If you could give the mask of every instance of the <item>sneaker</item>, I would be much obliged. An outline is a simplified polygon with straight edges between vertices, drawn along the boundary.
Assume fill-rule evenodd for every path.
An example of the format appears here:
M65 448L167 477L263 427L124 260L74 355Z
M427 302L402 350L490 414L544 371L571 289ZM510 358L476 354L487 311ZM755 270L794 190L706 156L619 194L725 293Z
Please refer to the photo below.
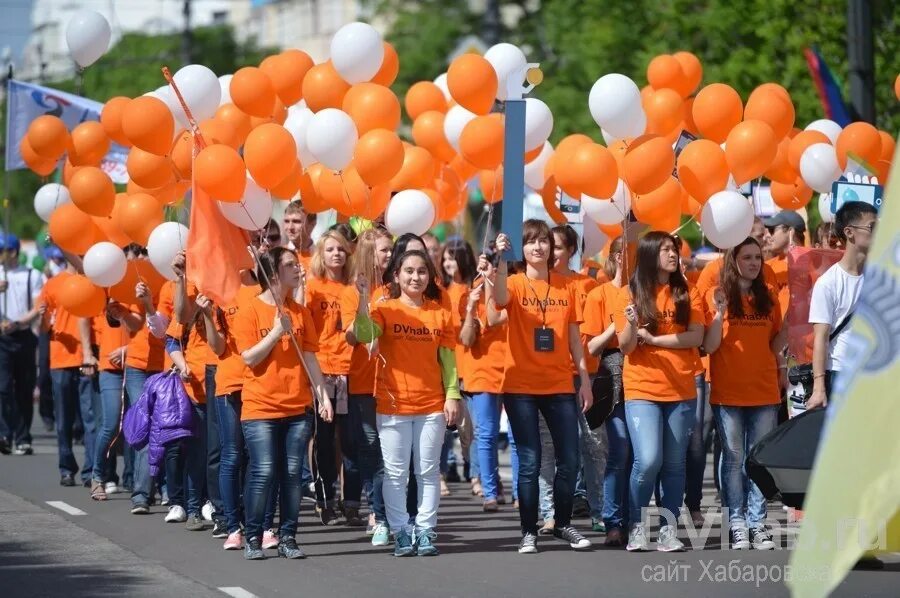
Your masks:
M169 507L167 515L165 517L165 522L170 523L176 523L185 522L187 519L187 515L183 507L179 505L173 505Z
M602 533L606 533L606 527L604 522L600 519L591 517L591 525L592 531Z
M374 533L377 522L376 522L374 513L370 513L368 517L365 535L371 537Z
M189 531L202 531L205 527L205 522L200 514L194 513L189 516L185 525L185 529Z
M483 502L483 511L490 513L498 512L499 510L498 500L492 499L488 499Z
M213 538L221 539L222 538L227 538L229 535L227 531L227 525L225 520L221 518L214 518L213 523L212 534L211 534Z
M345 506L343 510L346 525L352 527L362 527L366 525L366 521L360 516L358 507L349 507Z
M545 519L542 527L538 531L538 535L552 535L555 528L555 519Z
M440 496L445 497L452 495L450 490L446 480L442 477L440 480Z
M518 550L518 554L538 554L537 543L538 538L536 534L528 532L525 532L522 537Z
M637 523L632 525L628 537L628 542L625 549L630 552L640 552L649 551L649 543L646 536L646 532L643 524Z
M201 509L201 514L203 519L207 521L212 521L215 513L215 509L210 501L207 501Z
M75 480L73 474L62 474L60 480L60 485L66 487L73 487L76 485Z
M498 480L497 503L501 505L505 505L507 501L505 496L504 487L502 481Z
M886 564L881 560L872 556L866 556L859 559L853 567L852 570L857 571L874 571L883 570Z
M245 558L248 560L262 560L266 558L265 554L262 549L260 544L260 540L257 536L252 538L248 539L245 550Z
M223 545L223 550L240 550L243 546L243 536L241 531L238 530L228 535L226 540Z
M679 552L685 550L685 546L677 537L677 528L672 525L661 526L657 542L657 550L663 552Z
M166 506L166 507L170 505L170 502L167 495L163 494L160 499L160 506Z
M581 496L575 496L573 502L572 518L587 518L590 514L590 507L586 498Z
M313 502L317 501L316 500L316 495L315 488L314 484L311 483L306 485L301 486L301 499Z
M621 547L625 545L626 541L622 528L617 527L608 530L604 544L606 547Z
M307 558L305 554L297 544L295 538L287 536L280 539L278 546L278 556L289 559L302 559Z
M20 456L33 455L34 453L31 443L24 443L16 446L14 452L15 455Z
M261 545L262 549L270 549L277 548L279 544L279 539L277 535L274 530L265 530L263 534Z
M375 524L371 542L372 546L379 546L377 547L389 546L390 542L390 531L385 523L379 522Z
M394 554L395 557L404 557L413 556L416 550L409 533L405 529L396 534Z
M104 484L104 488L107 495L115 494L119 492L119 488L115 482L108 482Z
M339 522L338 517L333 507L329 506L321 507L316 506L316 511L319 516L322 525L329 526L336 526Z
M582 550L590 548L592 543L575 529L572 525L555 528L553 532L554 537L569 543L570 547L577 550Z
M140 503L136 503L132 505L131 510L131 514L136 515L140 515L149 514L150 510L148 504L142 502Z
M774 550L776 545L771 535L765 526L754 527L750 532L751 542L754 549L759 550Z
M730 535L730 542L732 550L748 550L751 546L747 528L741 525L737 525L732 527L729 533Z
M419 556L434 556L438 555L438 550L431 541L436 538L436 534L430 529L423 529L418 532L416 539L416 551Z
M8 455L11 454L12 450L11 446L9 442L6 438L0 438L0 454Z

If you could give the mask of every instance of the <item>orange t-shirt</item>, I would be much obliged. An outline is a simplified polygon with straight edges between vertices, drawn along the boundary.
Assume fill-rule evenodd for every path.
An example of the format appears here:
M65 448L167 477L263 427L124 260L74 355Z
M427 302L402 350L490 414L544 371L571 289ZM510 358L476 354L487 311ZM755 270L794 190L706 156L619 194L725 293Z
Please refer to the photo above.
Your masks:
M598 281L590 276L578 273L574 273L569 279L574 288L576 301L578 305L578 312L583 315L585 303L590 292L599 286ZM583 342L583 351L585 358L587 371L589 375L596 374L599 368L600 361L598 357L591 356L587 348L586 342ZM578 375L577 368L573 365L573 375Z
M350 372L352 348L346 341L344 321L341 312L341 299L344 292L350 285L333 281L326 278L311 277L306 283L306 304L312 316L318 334L320 350L317 356L323 373L331 375L346 375Z
M62 307L59 302L59 294L64 283L72 274L68 272L63 272L49 279L42 289L39 300L47 305L47 312L51 326L49 336L50 369L57 369L83 366L83 356L79 326L79 318L75 316Z
M657 401L677 401L694 399L696 395L695 376L702 369L697 348L681 349L671 349L639 344L632 352L626 355L623 371L624 396L626 400L637 399ZM687 327L675 324L675 305L668 285L660 285L657 292L657 336L686 332ZM617 334L627 325L624 310L631 301L630 293L621 293L613 310ZM690 324L704 324L705 318L701 299L695 288L690 288Z
M446 290L446 294L450 302L450 309L454 330L454 339L458 340L462 325L464 323L470 285L451 282L450 286ZM455 352L458 376L461 380L465 381L469 373L470 361L469 350L457 341Z
M131 336L124 324L121 324L117 327L110 326L104 313L92 319L94 324L97 336L98 352L98 369L105 371L115 371L120 372L121 368L113 365L109 358L109 354L113 351L117 349L130 344Z
M504 366L503 393L545 395L575 392L569 343L569 324L577 324L581 319L574 289L567 278L551 271L550 281L530 280L522 273L508 277L508 304L504 306L508 312L507 338L508 350L505 355ZM543 328L552 331L552 351L536 351L537 331ZM545 320L539 305L545 305Z
M259 285L241 286L237 295L228 306L223 309L223 317L225 325L222 331L225 342L225 350L219 358L215 379L217 396L223 396L241 390L247 368L237 348L234 336L234 321L242 305L250 301L262 291Z
M583 310L583 322L580 327L580 331L586 342L591 338L601 335L615 320L613 311L619 300L619 296L623 294L628 295L628 286L617 287L610 283L605 283L589 292ZM619 347L617 336L614 334L604 349L615 349Z
M171 366L171 361L165 351L165 344L164 339L155 337L150 331L146 321L147 315L142 304L138 304L132 311L139 313L146 319L140 331L136 332L129 344L126 357L126 366L150 372L158 372ZM154 298L157 306L156 311L168 318L172 318L173 306L174 281L166 281L162 286L159 292L159 296Z
M359 343L352 348L348 382L348 393L356 395L374 395L376 360L370 359L367 344ZM341 320L346 323L344 327L349 327L355 320L359 306L359 297L357 289L353 286L348 286L341 294ZM372 291L369 304L370 311L377 303L389 299L388 286L380 286Z
M717 258L706 265L701 272L694 287L697 291L702 300L710 290L720 285L720 275L722 267L724 264L724 258ZM777 287L777 275L767 261L762 267L763 276L766 284Z
M394 415L418 415L442 412L445 399L445 394L438 354L439 347L454 349L456 344L450 311L436 302L426 299L422 307L412 307L396 298L372 305L371 318L383 331L378 340L380 355L378 361L375 386L376 408L378 413Z
M257 366L246 368L242 393L242 421L290 417L303 414L313 402L309 379L289 335L285 333L269 354ZM234 336L239 353L247 351L259 343L271 331L277 311L275 306L264 302L258 296L242 305L234 319ZM295 336L303 352L318 352L318 340L314 323L307 308L288 298L284 305L284 313L290 318Z
M711 403L742 407L779 404L781 400L778 379L777 360L770 348L770 342L780 331L782 324L782 315L776 304L767 316L757 315L748 297L743 298L744 317L731 317L726 311L722 332L722 340L718 349L710 355ZM711 323L715 313L714 290L710 290L705 301L707 325ZM775 296L774 289L770 287L770 293L774 302Z
M774 286L777 291L777 301L780 306L782 319L786 317L790 302L790 291L788 281L788 266L787 255L774 257L764 263L770 267L774 274L775 279L774 284L767 280L767 284Z
M479 330L475 343L466 352L467 360L467 376L464 381L466 393L501 393L502 389L504 370L504 364L507 352L507 326L503 324L495 326L489 326L487 322L487 309L483 299L478 303L477 314Z
M206 400L205 379L205 369L206 365L202 345L206 345L205 336L205 329L202 318L198 318L188 332L187 327L172 319L166 331L166 335L172 337L178 341L185 361L190 371L190 376L184 383L187 394L192 401L199 404L205 404Z
M200 360L206 365L215 365L219 362L217 357L205 339L205 328L203 325L202 317L198 314L195 319L199 329L204 336L203 342L196 344L193 348L197 351L197 355L192 358ZM187 299L191 305L195 305L196 298L199 294L199 290L193 282L188 281L186 289Z

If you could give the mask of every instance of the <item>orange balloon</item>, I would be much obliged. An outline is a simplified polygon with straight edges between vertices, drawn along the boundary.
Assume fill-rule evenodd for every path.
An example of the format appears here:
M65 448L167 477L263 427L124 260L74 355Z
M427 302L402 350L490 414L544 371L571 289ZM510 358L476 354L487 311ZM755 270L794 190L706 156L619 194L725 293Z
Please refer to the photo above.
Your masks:
M438 178L435 178L433 182L434 187L441 195L445 203L449 204L457 202L460 196L460 192L462 184L459 178L451 168L447 166L442 166Z
M152 154L135 147L129 152L126 162L126 167L130 178L142 187L151 188L158 188L166 185L174 181L173 162L168 157ZM190 177L190 169L187 173L181 172L182 176ZM180 138L176 146L183 145ZM183 152L179 147L179 159ZM186 165L190 168L190 159ZM184 135L189 135L186 131ZM173 151L173 156L177 153Z
M774 83L767 86L758 88L749 96L744 112L744 120L758 120L764 122L770 126L778 140L788 135L793 126L795 118L795 110L791 99L787 91L779 87L781 91L774 88Z
M326 108L341 108L344 96L350 88L350 84L343 80L333 67L330 60L312 67L307 73L303 80L302 90L303 96L310 110L317 112Z
M126 196L117 207L114 213L114 219L122 231L134 242L142 246L146 246L150 235L155 228L164 221L163 210L156 198L148 194L139 193Z
M147 259L136 259L128 261L125 275L121 281L108 289L109 297L124 304L134 304L138 302L134 292L139 281L143 282L149 287L153 298L158 297L160 291L166 280L152 265Z
M608 225L602 224L597 224L600 229L608 238L613 239L623 234L623 229L621 223L616 223Z
M734 89L727 85L719 83L715 83L702 88L694 100L692 108L693 119L700 133L706 138L721 144L725 141L730 131L742 120L743 108L740 96Z
M417 145L426 149L437 159L444 162L450 162L457 154L448 141L444 132L444 124L445 114L435 110L422 113L415 121L412 128L412 137Z
M247 136L251 130L251 117L242 111L233 104L224 104L218 108L214 118L230 125L234 128L238 147L243 144Z
M708 198L726 187L728 180L729 172L725 154L719 145L712 141L704 139L699 139L688 143L677 158L677 169L679 181L687 193L701 203L705 203Z
M276 186L270 189L272 196L280 199L291 200L300 188L301 177L303 177L302 168L298 159L294 164L289 174Z
M419 189L427 187L431 182L433 178L435 167L434 159L428 151L419 147L405 144L403 164L399 172L389 181L388 186L392 191L400 191L408 189Z
M554 176L549 176L546 180L540 194L541 196L544 209L556 224L565 224L567 220L566 216L562 213L557 203L557 193L558 187Z
M166 104L155 97L149 96L141 96L130 101L124 107L121 123L123 133L133 146L157 155L166 155L170 151L175 131L174 119Z
M459 179L464 182L467 182L477 173L478 169L464 159L461 155L456 155L449 164L450 168Z
M703 205L687 193L682 185L681 206L681 214L687 216L697 218L702 210Z
M430 111L437 111L442 113L446 113L448 109L446 98L440 88L432 82L428 81L420 81L411 86L407 92L404 101L405 108L409 118L413 121L417 120L423 113Z
M171 153L171 167L175 169L173 173L177 179L190 180L193 166L193 137L188 131L184 130L179 133L173 146ZM147 187L157 188L163 185L143 185Z
M48 230L51 240L63 250L76 255L84 255L90 247L102 239L102 234L90 216L79 209L75 204L61 204L51 215L48 226Z
M526 151L523 157L524 159L524 164L527 164L533 161L539 156L545 146L541 145L529 151Z
M881 153L880 160L883 161L891 162L894 154L895 153L896 143L893 137L887 131L879 131L879 135L881 139Z
M647 76L649 84L656 90L667 89L675 90L682 97L686 96L692 91L688 89L689 83L680 62L673 55L659 55L652 59L647 68Z
M319 182L321 193L338 212L346 216L357 216L370 220L374 220L384 212L390 198L390 190L385 186L369 188L361 178L355 168L350 166L340 173L326 169L321 173Z
M813 195L813 191L803 180L799 175L792 183L787 183L773 182L771 186L771 195L776 205L785 210L797 210L805 207L810 201Z
M858 162L861 158L867 165L875 165L881 157L881 137L877 129L869 123L863 122L854 122L845 127L838 137L835 147L839 164L843 169L847 166L848 154Z
M58 160L68 147L70 140L69 133L64 122L56 116L45 114L33 120L28 127L26 135L31 147L40 158Z
M281 100L280 98L276 98L275 105L271 119L271 121L279 125L283 125L287 117L287 108Z
M503 169L501 165L495 170L483 170L479 172L479 186L486 203L491 204L497 203L503 199Z
M791 167L789 160L789 150L792 139L789 137L785 137L777 144L776 156L773 162L765 172L765 177L771 180L784 183L793 182L797 177L800 172Z
M675 156L671 145L665 138L649 135L645 135L634 140L629 146L624 158L623 178L632 192L636 194L646 194L660 187L670 178L675 166Z
M683 129L695 136L699 136L700 134L696 124L693 118L693 111L694 97L689 97L684 100L684 114Z
M353 162L359 175L366 184L373 187L386 184L402 169L404 158L404 148L403 143L395 132L384 129L374 129L361 136L354 149Z
M370 82L354 84L344 97L342 106L344 112L350 115L356 125L360 136L371 130L380 128L393 131L398 128L401 117L400 103L395 94L389 88Z
M680 94L673 89L665 88L653 92L642 102L647 118L647 132L661 135L665 135L671 132L681 124L684 118L684 111L685 103Z
M324 168L320 163L316 163L309 168L305 173L302 173L299 182L299 192L301 201L305 211L309 213L318 213L326 210L330 207L321 195L317 189L317 181Z
M667 224L673 216L680 220L681 210L681 202L682 188L678 181L670 175L660 187L646 194L635 194L632 203L632 210L638 221L649 224L662 222ZM668 230L677 229L677 223L674 228Z
M57 165L58 159L46 159L37 155L30 145L28 139L27 135L22 138L19 147L23 160L30 170L41 176L46 177L56 169Z
M649 99L656 90L649 84L643 87L642 87L640 92L642 104Z
M498 167L503 160L504 142L504 124L501 115L489 115L476 117L465 125L459 139L460 153L468 162L480 169L492 170Z
M800 162L803 152L811 145L818 143L832 144L830 140L823 132L811 130L801 132L791 139L788 150L788 162L790 166L794 171L799 172L800 166ZM786 183L793 182L793 178L791 181L780 181Z
M115 218L121 202L127 194L117 194L116 198L116 202L111 216L103 217L92 216L91 218L100 233L100 237L97 242L103 240L108 241L121 248L123 248L134 241L126 235L117 224Z
M184 194L190 187L190 181L174 182L162 187L153 189L145 188L138 185L133 181L128 182L126 190L127 194L141 193L145 193L154 197L162 207L179 203L183 198Z
M755 178L762 176L774 161L777 154L778 141L771 127L765 122L754 120L747 120L734 127L727 137L726 144L726 159L736 183L741 185Z
M122 130L122 120L125 108L132 99L122 96L116 96L107 101L104 105L100 117L100 122L108 138L117 143L127 148L132 145Z
M588 143L593 143L593 139L583 134L579 134L571 134L563 138L556 147L554 157L561 156L566 159L568 158L571 152L581 145ZM552 174L552 170L546 170L548 176Z
M384 52L384 56L381 67L371 81L382 86L389 87L396 79L399 73L399 57L393 46L387 42L383 42Z
M62 176L63 178L63 183L66 187L70 184L71 178L77 170L83 167L73 165L67 159L64 163Z
M618 167L614 157L608 149L598 144L592 142L579 145L567 155L567 159L557 163L555 176L558 184L567 194L576 199L580 199L582 193L594 198L606 199L612 196L616 189L619 178Z
M71 147L69 152L68 161L77 166L87 165L98 166L109 150L110 146L110 141L106 134L103 126L98 121L85 121L74 128L71 134Z
M195 159L194 170L194 176L197 183L203 190L215 199L227 202L239 202L243 196L246 185L246 169L243 161L235 149L224 145L219 144L208 146L201 151Z
M299 102L302 98L302 82L308 71L314 66L314 62L307 53L297 49L289 49L278 55L269 57L260 64L260 69L270 78L275 92L284 104L291 105Z
M213 144L220 143L238 149L244 140L240 138L234 125L223 119L213 118L201 122L199 126L202 136L207 144Z
M290 173L297 158L296 144L291 134L282 126L272 123L268 123L255 128L248 137L244 146L244 160L253 179L263 188L270 189L282 182Z
M616 161L620 173L624 168L624 158L629 144L632 140L619 139L614 141L607 146Z
M78 274L67 277L60 289L59 301L61 306L74 316L84 318L90 318L98 315L104 310L106 303L106 295L103 289L95 285L85 276Z
M481 115L487 114L492 109L498 88L498 80L496 72L490 62L476 54L467 53L458 57L451 63L447 73L447 84L452 98L469 111Z
M271 79L262 69L248 66L242 68L235 72L230 82L229 91L233 104L248 115L262 117L271 117L275 105L276 91Z
M78 208L88 214L96 216L108 216L112 211L115 200L115 188L109 176L99 168L91 166L85 166L73 175L69 188L72 201Z
M684 74L683 86L677 89L686 97L696 91L702 80L703 71L701 62L696 55L686 51L680 51L673 55L680 65Z

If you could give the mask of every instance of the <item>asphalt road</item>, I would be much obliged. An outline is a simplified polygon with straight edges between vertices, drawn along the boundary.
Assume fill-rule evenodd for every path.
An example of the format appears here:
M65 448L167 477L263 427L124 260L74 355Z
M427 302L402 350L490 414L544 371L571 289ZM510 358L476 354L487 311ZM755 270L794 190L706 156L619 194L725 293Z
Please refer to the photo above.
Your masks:
M539 555L517 555L516 548L519 537L517 514L508 506L498 514L483 514L479 502L468 494L468 484L451 485L454 495L441 501L437 543L442 555L436 558L394 559L387 550L372 547L360 528L320 526L309 503L303 503L298 540L310 558L300 562L274 558L248 563L240 552L222 551L222 540L212 539L209 532L187 532L181 524L165 524L163 507L154 507L150 516L131 516L129 496L116 493L105 503L91 502L88 489L59 487L54 437L38 434L34 457L0 456L0 598L68 596L301 596L305 598L376 598L421 597L621 596L625 597L788 596L787 588L779 580L789 556L788 550L735 552L721 549L718 524L712 527L710 540L693 550L678 554L649 553L637 554L602 547L603 535L587 532L595 545L591 551L577 553L556 540L541 538ZM834 595L856 597L898 596L900 558L891 558L883 572L852 572ZM733 560L742 572L755 571L753 581L729 581L738 570L727 568ZM795 537L796 528L786 525L781 533L784 543ZM703 506L714 506L713 488L708 483ZM780 505L772 504L769 515L785 521ZM588 520L575 520L582 531L589 527ZM76 447L76 456L81 460L82 447Z

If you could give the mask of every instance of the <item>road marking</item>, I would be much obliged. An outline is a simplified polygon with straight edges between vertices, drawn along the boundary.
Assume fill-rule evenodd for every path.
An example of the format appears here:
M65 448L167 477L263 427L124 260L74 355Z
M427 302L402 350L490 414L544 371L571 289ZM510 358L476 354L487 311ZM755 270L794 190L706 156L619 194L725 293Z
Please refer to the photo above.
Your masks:
M221 587L217 588L224 593L235 598L259 598L255 595L246 590L241 587Z
M45 501L49 506L53 507L73 516L78 516L87 515L87 513L62 501Z

